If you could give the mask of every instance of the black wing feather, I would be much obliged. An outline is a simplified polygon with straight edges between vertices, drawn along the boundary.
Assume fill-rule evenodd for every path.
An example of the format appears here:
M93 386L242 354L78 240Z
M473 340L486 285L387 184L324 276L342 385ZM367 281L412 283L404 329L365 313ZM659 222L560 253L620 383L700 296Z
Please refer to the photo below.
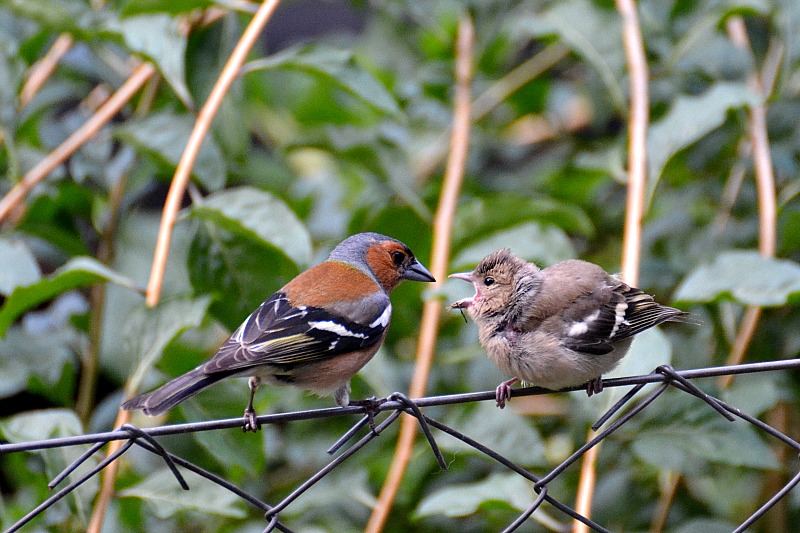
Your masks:
M571 317L572 322L568 322L564 345L573 350L595 355L607 354L614 349L614 343L631 337L663 322L684 320L686 316L684 312L655 302L652 296L621 282L613 286L607 286L600 290L607 294L594 292L584 297L587 302L605 300L606 303L587 312L581 317ZM580 328L575 324L583 324Z
M221 347L218 352L202 369L208 374L242 370L250 367L266 364L287 367L319 361L373 345L380 340L386 329L383 324L366 325L354 322L317 307L305 306L292 306L284 293L278 292L256 309Z

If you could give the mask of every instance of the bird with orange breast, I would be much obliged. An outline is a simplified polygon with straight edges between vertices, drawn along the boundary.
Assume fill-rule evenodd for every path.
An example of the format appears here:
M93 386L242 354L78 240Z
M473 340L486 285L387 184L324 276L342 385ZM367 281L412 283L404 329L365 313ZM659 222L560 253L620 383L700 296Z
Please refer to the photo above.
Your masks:
M159 415L205 388L227 377L249 377L250 397L244 416L244 430L258 431L259 426L253 406L254 395L260 384L291 385L322 395L332 395L339 406L349 406L350 380L376 353L385 339L392 313L389 295L403 280L434 282L434 278L406 245L396 239L375 233L360 233L346 239L334 248L327 260L301 273L261 304L222 345L211 359L153 391L126 401L122 406L126 410L142 410L148 415Z

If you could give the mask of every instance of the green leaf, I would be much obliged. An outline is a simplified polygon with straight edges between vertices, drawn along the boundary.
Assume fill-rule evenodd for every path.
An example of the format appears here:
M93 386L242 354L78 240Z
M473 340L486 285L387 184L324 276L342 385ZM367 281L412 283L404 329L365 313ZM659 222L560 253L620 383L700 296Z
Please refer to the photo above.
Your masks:
M251 187L241 187L224 190L211 195L202 202L191 209L191 216L211 221L235 235L249 239L263 245L275 247L300 267L305 267L310 263L312 250L310 237L306 228L290 208L280 199L265 191Z
M90 7L87 3L64 0L5 0L2 5L8 8L14 13L22 17L35 21L39 24L56 32L64 32L81 35L90 30L101 26L102 14Z
M704 505L710 511L709 516L737 518L741 520L753 510L763 503L763 495L757 491L753 491L753 487L758 486L764 481L763 473L749 469L731 468L721 466L709 468L706 472L686 478L685 482L689 493L693 498ZM721 524L710 531L722 531ZM704 529L686 530L685 531L708 531ZM735 527L729 527L726 532L734 531ZM780 530L777 528L765 528L769 530ZM700 523L701 528L707 525ZM787 531L793 528L788 528L781 531Z
M19 414L7 419L0 421L0 430L8 442L16 443L50 439L50 438L76 436L83 433L82 426L77 416L73 411L66 409L47 409L49 410L30 411Z
M796 300L800 291L800 264L789 260L767 258L754 251L730 251L721 253L709 264L704 264L694 269L683 281L677 289L675 300L681 302L709 302L724 298L733 298L741 304L766 307L785 305Z
M626 107L624 93L621 83L623 76L625 62L620 20L614 11L601 9L596 4L586 0L568 0L555 3L541 13L529 14L515 22L517 33L538 37L556 34L572 49L597 71L606 87L610 97L617 109L622 110Z
M286 283L298 273L297 266L281 251L273 246L265 245L260 239L255 240L233 232L208 221L200 223L189 250L188 268L191 283L197 292L215 294L219 296L212 304L211 311L215 318L232 331L259 305L271 294Z
M719 520L708 519L704 519L695 519L684 523L679 527L673 530L676 533L694 533L702 531L704 533L728 533L736 529L737 525L732 523Z
M109 25L109 29L119 31L130 51L140 53L154 62L178 96L188 108L192 106L192 98L187 86L185 76L185 59L187 44L187 38L179 29L180 19L163 14L150 14L138 16L127 17Z
M51 438L76 436L84 433L82 425L74 411L66 409L46 409L48 410L30 411L21 413L4 420L0 421L0 432L7 441L16 443L50 439ZM43 459L47 477L51 479L60 473L88 449L90 445L76 445L43 450L37 453ZM71 493L68 500L73 513L78 515L85 525L93 498L96 496L99 484L98 476L92 476ZM60 488L78 479L97 463L97 459L90 457L58 487Z
M138 149L154 156L172 167L176 167L180 160L189 138L195 122L195 118L187 114L180 115L169 112L152 113L144 118L130 120L117 130L118 136L134 145ZM222 152L212 137L208 136L204 139L191 173L206 188L212 191L220 189L225 184L226 167Z
M193 511L230 518L245 518L247 514L244 509L242 500L236 495L205 478L191 471L182 470L181 473L191 490L186 491L181 488L174 476L168 469L165 468L151 475L141 482L120 492L121 497L135 497L143 499L158 518L167 519L179 512Z
M321 523L317 522L312 526L299 528L307 533L319 533L339 531L360 531L364 521L356 525L342 521L343 516L354 513L362 517L366 509L374 506L376 501L374 489L369 480L367 470L363 468L356 467L349 470L337 469L327 474L314 485L313 492L306 497L301 497L296 500L281 513L282 517L296 517L301 519L313 516L322 509L336 509L336 519L341 521L336 525L334 524L321 527ZM293 450L295 454L300 455L309 452L307 448ZM308 458L301 459L299 464L308 465ZM348 489L342 491L343 486Z
M505 504L510 508L522 511L527 509L535 500L537 496L533 489L533 483L519 475L515 473L496 473L477 483L455 484L436 491L423 499L415 511L416 517L423 517L437 515L443 515L449 517L462 517L474 514L484 505L494 502Z
M4 144L15 141L14 135L10 132L20 119L17 112L19 104L18 97L18 89L25 75L26 65L20 56L18 47L4 39L0 39L0 77L3 81L4 90L0 92L0 132L3 132ZM7 150L12 150L13 146L8 146ZM7 127L9 131L4 132Z
M187 106L191 106L192 99L185 81L185 58L188 39L179 30L180 19L166 14L148 14L120 19L114 10L94 10L83 2L56 0L11 0L4 5L10 5L18 14L37 21L44 26L58 32L66 32L88 40L93 38L122 40L130 52L139 53L153 61L180 98Z
M67 257L91 255L85 233L81 235L81 228L89 221L89 214L92 208L92 195L89 190L70 180L63 180L63 166L60 173L51 175L51 179L60 181L48 187L49 193L36 196L30 203L23 219L17 227L19 232L28 236L37 237L54 245ZM55 264L60 264L61 260L51 260ZM30 240L31 245L36 241Z
M782 378L789 377L774 373L755 373L746 376L742 376L733 381L730 387L722 391L722 399L731 405L742 406L742 410L753 416L759 416L776 405L782 398L782 392L785 388Z
M319 46L306 46L299 48L294 48L283 51L266 58L253 61L245 64L241 72L246 73L260 70L279 69L296 70L326 77L337 85L363 102L386 114L399 115L400 109L391 93L369 72L357 64L350 50L341 50Z
M100 282L111 282L132 290L138 290L133 281L121 275L91 257L79 257L70 260L63 266L47 277L31 285L16 288L7 299L0 310L0 336L4 336L9 326L24 312L67 291L80 287L85 287Z
M518 464L530 466L544 463L544 456L545 448L539 433L525 418L508 409L499 411L493 402L480 402L465 416L460 416L458 420L451 421L451 425L457 429L466 432L469 436ZM448 439L440 443L443 449L449 450L457 453L470 453L481 454L460 440Z
M27 344L16 342L17 338L13 334L16 328L11 328L6 339L0 339L0 398L5 398L13 396L25 390L30 376L30 370L28 366L20 363L17 357L16 349ZM66 351L62 349L62 353Z
M492 231L497 231L518 225L525 220L549 223L570 232L574 232L588 237L594 235L594 228L590 219L579 207L545 198L532 198L509 194L497 194L487 197L477 197L459 206L454 225L454 240L458 242L473 241L476 237Z
M677 153L706 135L723 124L728 110L757 104L761 101L759 96L748 88L744 83L718 82L702 94L695 96L680 95L676 98L667 114L660 120L651 126L647 135L649 190L652 194L668 161Z
M25 390L32 376L36 376L47 386L51 387L57 384L64 370L65 365L72 363L74 356L73 346L81 341L71 328L65 327L54 330L48 330L45 334L28 332L21 327L11 326L4 339L0 339L0 398L10 397Z
M194 440L205 449L209 456L221 465L237 474L257 472L263 471L266 459L264 446L254 446L252 441L248 439L242 439L240 433L228 431L201 431L193 434ZM212 420L221 417L226 411L220 409L220 404L230 400L236 399L237 410L241 409L246 399L246 387L239 383L238 391L242 396L224 394L231 389L225 389L223 384L215 385L213 400L207 403L189 401L181 403L180 408L184 414L186 420Z
M706 462L718 463L731 466L761 469L779 469L780 465L774 457L769 448L755 433L752 428L744 426L740 423L729 423L724 421L705 424L701 426L688 424L676 425L668 425L658 429L652 429L638 434L632 444L633 452L643 460L657 467L674 470L688 474L696 474L699 466Z
M41 280L41 271L32 253L22 240L4 237L0 237L0 294L8 296L16 287L31 285Z
M754 66L752 53L745 48L738 46L724 33L719 31L720 26L732 13L723 9L711 9L707 13L692 20L691 26L686 29L672 50L670 62L675 70L683 75L694 75L698 72L702 72L714 79L744 79Z
M418 184L415 180L406 155L392 148L378 144L377 146L370 147L369 151L375 154L377 170L384 178L397 196L414 209L420 219L428 222L433 219L433 215L419 194Z
M800 43L794 38L796 25L797 21L800 20L800 4L789 0L779 2L776 7L767 2L764 9L765 13L770 12L773 8L778 7L778 11L774 12L775 20L780 28L781 39L785 44L786 49L785 54L785 64L796 64L800 55Z
M126 321L123 333L123 344L126 353L140 362L129 382L129 387L133 390L138 390L144 377L159 359L166 345L187 329L198 327L205 316L210 303L210 298L206 296L198 298L177 298L163 301L153 308L141 306Z
M143 13L156 12L161 13L178 14L202 8L210 7L214 3L209 0L172 0L168 2L161 0L127 0L123 3L122 12L123 16L131 16Z

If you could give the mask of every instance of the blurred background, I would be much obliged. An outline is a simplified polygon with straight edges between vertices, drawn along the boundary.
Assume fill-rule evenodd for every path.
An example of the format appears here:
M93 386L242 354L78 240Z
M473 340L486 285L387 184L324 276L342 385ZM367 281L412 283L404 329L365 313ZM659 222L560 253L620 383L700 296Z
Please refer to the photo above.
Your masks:
M144 60L158 69L111 120L1 217L0 253L0 436L14 442L112 429L126 384L146 391L204 361L256 306L297 273L324 259L335 244L355 232L376 231L401 239L430 267L433 219L440 196L453 114L455 40L459 18L469 14L475 27L472 123L467 164L453 227L449 272L469 270L488 252L506 246L541 266L577 257L620 271L626 186L629 90L620 16L611 0L281 2L225 99L192 170L192 184L173 234L162 299L154 309L146 306L140 290L148 283L163 201L197 115L258 4L244 1L166 0L0 0L0 195L5 195L101 107ZM672 325L642 336L615 375L646 373L664 362L681 369L720 365L729 359L746 306L764 307L746 354L747 362L794 358L800 350L800 179L800 4L793 1L726 1L645 0L637 3L649 70L648 186L639 287L698 316L701 326ZM673 390L606 441L599 457L593 519L614 531L731 531L798 470L797 459L751 426L728 423L701 402ZM450 469L441 473L424 440L418 442L384 531L497 531L506 526L536 498L528 482L443 435L438 437ZM164 438L164 446L269 502L278 501L329 461L326 451L356 417L268 426L258 435L221 431ZM567 393L514 399L503 412L487 402L430 409L430 413L539 475L548 472L584 442L587 428L621 394L611 389L596 397ZM192 492L183 493L158 458L135 449L124 455L103 531L263 531L261 513L214 485L191 479ZM398 428L396 424L280 514L295 531L362 531L393 456ZM434 289L406 283L392 294L394 313L387 343L353 382L353 399L409 390L424 299L441 298L447 304L472 292L457 279ZM476 327L454 311L443 311L428 395L491 390L505 378L478 346ZM796 372L740 376L731 383L703 380L698 385L799 439L797 403L800 383ZM81 447L49 452L0 456L0 525L5 529L48 496L47 481L82 451ZM748 112L765 102L777 214L776 260L759 255L759 215L766 197L755 185ZM157 420L134 414L139 426L239 417L248 397L245 379L219 383ZM97 477L27 526L30 531L85 531L99 488ZM262 388L256 397L259 414L333 406L333 402L290 389ZM800 493L795 489L752 530L800 532ZM546 505L520 531L563 531L571 526L567 516ZM579 477L577 464L550 485L550 494L571 503ZM729 33L732 18L743 19L748 45L736 44ZM31 87L31 74L45 71L41 85ZM60 50L52 71L41 64Z

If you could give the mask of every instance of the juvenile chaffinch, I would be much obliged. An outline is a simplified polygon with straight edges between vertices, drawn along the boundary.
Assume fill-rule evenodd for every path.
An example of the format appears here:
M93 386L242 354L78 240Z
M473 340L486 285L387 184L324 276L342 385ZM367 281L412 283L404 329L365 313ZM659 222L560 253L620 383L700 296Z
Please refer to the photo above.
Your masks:
M332 395L339 406L349 406L350 379L375 355L385 338L391 317L390 292L404 280L434 282L434 278L403 242L375 233L359 233L348 238L334 248L327 260L298 275L256 309L207 362L151 392L126 401L122 406L126 410L142 409L147 415L156 415L164 412L213 383L228 377L249 377L250 397L245 413L244 430L257 431L258 426L253 406L254 392L262 382L277 385L293 385L320 395Z
M553 390L586 384L589 396L602 390L601 375L613 369L629 350L634 335L665 321L686 321L688 315L680 310L658 304L652 297L608 274L597 265L579 260L567 260L542 270L518 257L510 249L503 249L486 256L472 272L453 274L449 277L472 282L477 294L451 304L452 308L466 309L478 326L480 343L487 351L489 358L505 372L515 377L500 384L496 391L497 406L503 408L511 395L511 386L519 380Z

